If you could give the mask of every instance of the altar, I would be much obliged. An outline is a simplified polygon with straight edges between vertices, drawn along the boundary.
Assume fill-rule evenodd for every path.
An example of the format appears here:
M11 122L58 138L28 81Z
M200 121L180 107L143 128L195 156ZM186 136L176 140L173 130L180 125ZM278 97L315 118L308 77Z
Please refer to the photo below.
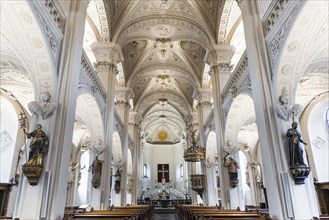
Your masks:
M182 204L192 204L192 200L190 198L188 199L163 199L151 200L151 205L153 205L155 207L159 207L163 208L174 207L177 205Z

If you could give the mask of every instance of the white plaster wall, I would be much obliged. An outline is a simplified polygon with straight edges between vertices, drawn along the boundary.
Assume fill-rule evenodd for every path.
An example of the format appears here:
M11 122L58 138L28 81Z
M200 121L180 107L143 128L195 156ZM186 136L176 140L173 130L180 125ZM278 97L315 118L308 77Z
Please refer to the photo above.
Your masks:
M1 133L0 142L0 183L9 183L11 176L11 171L12 169L10 165L12 164L15 148L16 139L17 137L18 121L15 110L8 100L1 96L0 99L1 106L0 111L0 135Z
M143 152L143 163L146 163L148 167L148 179L151 187L155 187L155 180L157 180L157 164L169 164L169 179L171 180L174 187L180 190L184 190L184 177L180 177L179 168L180 164L184 165L183 154L183 149L179 143L174 145L153 145L146 142ZM148 181L144 181L145 183Z
M313 155L315 168L316 172L316 176L319 182L329 182L329 163L328 159L329 151L329 135L325 114L329 106L329 100L324 100L316 105L313 110L310 114L308 122L308 128L310 143Z
M90 180L88 171L89 165L90 156L89 155L89 151L86 151L86 152L82 154L80 162L81 166L81 168L84 167L80 172L81 172L81 175L80 184L78 188L78 197L76 206L77 205L89 204L88 191L88 183Z

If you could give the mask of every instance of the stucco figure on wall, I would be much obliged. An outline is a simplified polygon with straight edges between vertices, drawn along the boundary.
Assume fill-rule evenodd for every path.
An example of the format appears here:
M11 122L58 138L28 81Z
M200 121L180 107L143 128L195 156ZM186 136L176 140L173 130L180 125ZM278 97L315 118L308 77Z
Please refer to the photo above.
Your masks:
M101 139L97 139L96 143L93 148L93 149L96 153L98 155L102 154L104 151L105 147L102 143L102 140Z
M92 171L92 181L91 181L94 188L95 188L99 187L101 178L102 164L104 161L99 160L98 157L97 155L91 166L89 167L88 172Z
M298 116L301 112L301 105L299 104L291 105L290 100L287 89L284 87L281 92L281 94L279 98L279 102L280 102L275 108L275 110L277 114L278 117L286 121L289 121L291 115Z
M48 92L43 92L41 95L41 102L33 101L28 104L28 107L31 113L33 114L40 115L42 118L44 120L50 117L53 113L56 108L56 103L50 101L51 97L51 94Z

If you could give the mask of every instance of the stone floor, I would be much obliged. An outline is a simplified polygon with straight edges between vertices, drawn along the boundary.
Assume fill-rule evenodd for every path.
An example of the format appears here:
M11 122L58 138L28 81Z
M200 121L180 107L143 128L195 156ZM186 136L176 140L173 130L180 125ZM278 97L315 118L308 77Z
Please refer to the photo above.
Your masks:
M178 216L177 218L176 214L154 214L151 220L178 220Z

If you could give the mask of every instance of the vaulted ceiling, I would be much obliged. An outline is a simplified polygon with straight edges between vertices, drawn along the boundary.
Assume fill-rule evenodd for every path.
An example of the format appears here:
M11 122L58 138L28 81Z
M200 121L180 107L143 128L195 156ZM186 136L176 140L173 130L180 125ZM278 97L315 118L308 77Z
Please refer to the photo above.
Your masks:
M95 0L89 7L93 8L88 11L89 21L89 29L97 32L93 38L117 43L121 48L124 59L121 64L122 68L118 77L118 86L128 87L133 93L133 110L144 118L142 127L150 133L161 131L159 121L171 121L166 126L165 130L170 134L168 138L173 142L180 138L187 125L187 120L193 112L193 105L195 96L206 84L209 89L209 77L204 77L205 63L204 59L207 51L220 42L225 44L225 38L229 31L224 29L229 25L231 29L235 29L234 25L239 18L240 14L236 12L238 8L233 0L206 0L202 1L180 0ZM223 12L224 21L220 19ZM230 14L234 16L229 18Z

